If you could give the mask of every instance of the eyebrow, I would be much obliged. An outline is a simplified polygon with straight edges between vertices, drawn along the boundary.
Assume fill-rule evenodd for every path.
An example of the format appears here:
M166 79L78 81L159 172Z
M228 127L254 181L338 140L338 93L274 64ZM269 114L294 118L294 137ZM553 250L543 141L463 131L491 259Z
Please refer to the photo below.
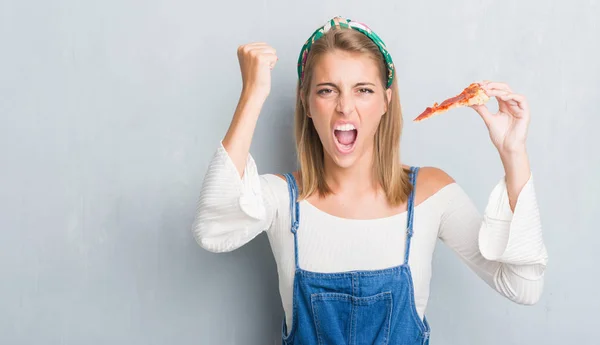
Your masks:
M337 87L337 85L333 83L329 82L324 82L326 83L320 83L316 85L317 87L322 86L330 86L338 88ZM359 82L354 85L354 87L361 86L369 85L371 86L375 86L375 84L370 82Z

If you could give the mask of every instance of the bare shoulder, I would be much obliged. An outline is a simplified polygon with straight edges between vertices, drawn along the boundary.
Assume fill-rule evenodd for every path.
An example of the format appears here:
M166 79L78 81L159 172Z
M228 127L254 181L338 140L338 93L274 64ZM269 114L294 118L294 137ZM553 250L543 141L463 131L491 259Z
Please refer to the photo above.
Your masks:
M451 184L455 182L455 180L443 170L435 167L421 167L417 176L417 193L420 197L417 198L423 200L433 195L446 186Z

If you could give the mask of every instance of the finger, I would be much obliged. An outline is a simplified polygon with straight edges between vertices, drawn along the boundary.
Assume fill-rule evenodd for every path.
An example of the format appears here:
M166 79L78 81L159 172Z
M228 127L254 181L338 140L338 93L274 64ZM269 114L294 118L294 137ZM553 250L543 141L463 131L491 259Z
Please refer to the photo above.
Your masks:
M474 105L470 107L473 108L481 117L484 121L487 126L489 127L491 121L493 116L490 112L486 105Z
M270 49L275 49L265 43L259 42L261 43L253 43L242 45L238 47L238 53L248 53L251 51L255 50Z
M498 102L499 108L500 111L505 112L509 111L508 108L510 106L519 106L516 104L511 103L517 101L513 98L510 98L511 95L517 95L504 90L495 89L493 90L485 90L484 88L484 90L488 96L496 98Z
M247 52L262 53L269 53L276 54L276 50L272 47L268 46L254 46L248 48Z
M521 110L526 111L528 110L528 105L525 96L518 94L509 94L497 97L503 101L508 102L519 107Z
M269 65L270 69L273 69L275 66L278 60L278 58L276 54L268 53L266 53L262 56L264 56L265 62Z
M484 89L495 90L493 89L500 90L504 90L512 93L513 92L511 88L505 83L497 82L487 82L483 87Z
M502 96L508 95L511 93L505 90L491 89L492 90L484 89L485 93L490 97L494 97L498 98Z
M251 47L267 46L269 45L265 42L259 41L261 42L253 42L246 44L246 46Z
M487 89L489 84L493 82L489 80L484 80L476 82L478 84L484 89Z
M253 42L251 43L243 44L238 46L238 51L243 51L248 50L255 47L266 46L267 46L267 44L263 42Z

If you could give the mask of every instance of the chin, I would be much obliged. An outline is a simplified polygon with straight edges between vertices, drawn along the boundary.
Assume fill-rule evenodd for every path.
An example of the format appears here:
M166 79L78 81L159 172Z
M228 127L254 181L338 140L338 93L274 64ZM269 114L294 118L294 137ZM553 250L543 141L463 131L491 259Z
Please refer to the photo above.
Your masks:
M356 161L355 157L335 157L334 162L338 167L343 168L349 168L353 166Z

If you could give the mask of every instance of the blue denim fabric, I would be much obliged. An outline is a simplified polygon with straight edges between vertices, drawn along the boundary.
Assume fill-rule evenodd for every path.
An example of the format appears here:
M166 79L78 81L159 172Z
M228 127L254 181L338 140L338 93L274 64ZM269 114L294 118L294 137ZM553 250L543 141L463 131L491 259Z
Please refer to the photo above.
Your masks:
M411 182L413 189L409 197L407 213L408 217L406 250L403 265L372 271L354 271L335 273L323 273L307 271L300 268L298 262L298 248L299 206L297 201L298 189L296 181L292 174L285 174L289 189L292 224L291 230L294 235L295 259L296 267L294 279L292 326L288 333L284 317L282 333L282 345L331 344L338 345L342 344L355 345L372 344L425 345L429 344L430 329L426 319L421 319L416 311L412 276L408 262L412 232L416 178L419 168L411 166Z

